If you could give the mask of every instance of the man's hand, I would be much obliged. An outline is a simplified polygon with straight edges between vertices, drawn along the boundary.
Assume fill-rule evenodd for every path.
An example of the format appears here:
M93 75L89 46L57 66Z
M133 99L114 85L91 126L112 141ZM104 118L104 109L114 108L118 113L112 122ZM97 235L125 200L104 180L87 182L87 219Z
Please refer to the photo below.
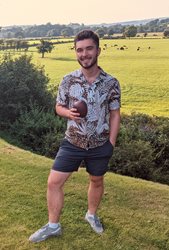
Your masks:
M69 119L73 120L77 122L79 122L81 120L80 115L80 113L78 113L76 108L72 108L67 111L69 111L68 118Z
M80 118L80 113L78 113L76 108L74 108L68 109L67 107L60 105L56 105L56 113L61 116L75 121L79 123L80 122L82 118Z

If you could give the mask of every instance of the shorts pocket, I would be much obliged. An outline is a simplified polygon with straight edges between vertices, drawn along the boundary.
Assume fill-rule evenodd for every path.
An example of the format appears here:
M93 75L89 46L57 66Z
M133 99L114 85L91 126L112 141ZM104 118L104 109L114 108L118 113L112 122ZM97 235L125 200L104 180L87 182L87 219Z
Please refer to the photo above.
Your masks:
M114 147L109 140L108 140L106 144L106 151L109 157L111 157L113 153Z

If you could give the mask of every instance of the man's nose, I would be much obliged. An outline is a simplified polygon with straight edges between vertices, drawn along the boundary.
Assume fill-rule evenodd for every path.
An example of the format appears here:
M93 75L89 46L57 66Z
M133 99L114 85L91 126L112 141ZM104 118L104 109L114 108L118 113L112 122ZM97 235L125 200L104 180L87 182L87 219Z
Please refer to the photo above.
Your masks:
M82 53L82 56L86 56L87 54L87 50L84 49Z

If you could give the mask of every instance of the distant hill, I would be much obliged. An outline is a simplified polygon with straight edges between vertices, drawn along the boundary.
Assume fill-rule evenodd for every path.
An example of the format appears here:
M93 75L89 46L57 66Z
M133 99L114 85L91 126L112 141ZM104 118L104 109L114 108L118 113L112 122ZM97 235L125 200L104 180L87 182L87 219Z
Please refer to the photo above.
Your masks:
M94 30L95 31L99 28L105 27L104 28L106 29L103 31L107 32L109 28L113 28L113 33L117 33L119 34L123 33L125 26L130 26L132 25L137 26L137 32L139 33L156 32L162 32L169 27L169 17L161 17L159 18L155 18L139 20L132 20L124 22L108 23L93 24L89 25L75 23L71 23L67 25L63 24L51 24L50 22L46 24L36 25L21 25L19 26L15 25L11 26L1 27L0 34L0 38L25 38L48 37L55 37L64 36L62 35L69 37L74 36L78 32L86 28L90 28Z
M102 23L97 25L95 24L89 25L92 26L101 26L108 27L114 25L120 25L124 26L131 25L139 26L140 25L144 25L154 20L158 19L160 21L164 19L168 19L169 17L162 17L158 18L145 19L139 20L134 20L122 22L108 23L110 24L106 23Z

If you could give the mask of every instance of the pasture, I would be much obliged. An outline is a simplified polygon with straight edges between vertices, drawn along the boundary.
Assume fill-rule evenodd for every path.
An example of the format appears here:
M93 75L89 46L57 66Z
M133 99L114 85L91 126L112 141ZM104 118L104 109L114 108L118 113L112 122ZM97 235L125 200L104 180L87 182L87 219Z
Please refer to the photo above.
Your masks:
M169 88L169 39L148 39L139 38L135 39L101 40L101 45L102 51L99 60L99 64L106 72L111 74L119 80L122 92L122 112L129 114L133 112L159 116L169 116L169 96L168 98ZM74 50L71 49L74 43L66 43L64 44L56 44L54 50L49 54L45 54L44 60L34 47L29 49L28 54L32 54L34 63L38 65L44 65L46 74L48 75L50 79L49 88L52 89L54 95L56 94L57 88L63 76L80 67L76 60ZM120 50L120 46L124 48L124 50ZM103 45L107 43L107 48Z

